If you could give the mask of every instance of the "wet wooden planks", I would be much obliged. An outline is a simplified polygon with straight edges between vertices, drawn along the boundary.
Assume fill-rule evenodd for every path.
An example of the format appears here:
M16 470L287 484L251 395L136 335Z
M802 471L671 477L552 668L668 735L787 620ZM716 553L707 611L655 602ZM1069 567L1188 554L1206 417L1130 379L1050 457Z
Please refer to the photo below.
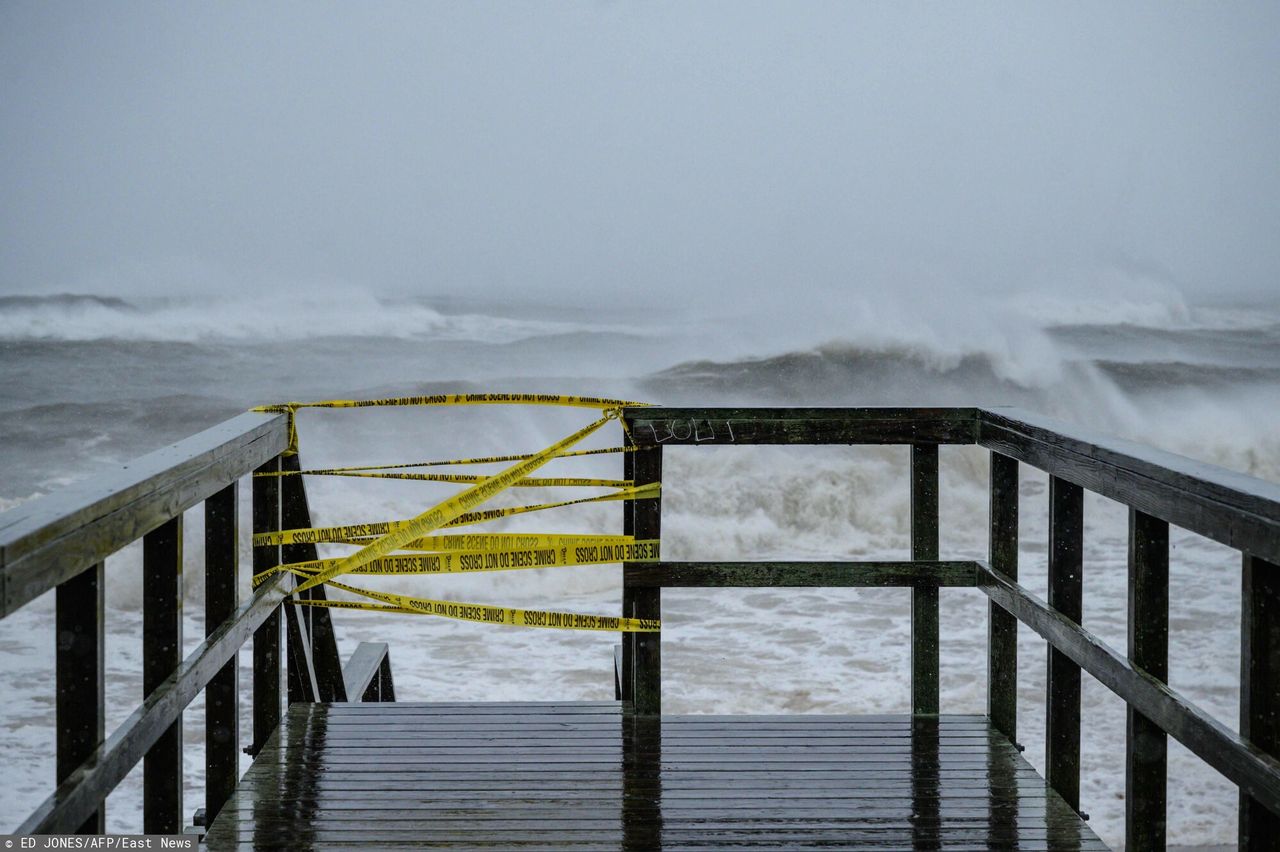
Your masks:
M616 702L539 704L295 704L210 829L208 848L408 848L560 850L739 849L1103 849L1107 848L982 716L633 716Z

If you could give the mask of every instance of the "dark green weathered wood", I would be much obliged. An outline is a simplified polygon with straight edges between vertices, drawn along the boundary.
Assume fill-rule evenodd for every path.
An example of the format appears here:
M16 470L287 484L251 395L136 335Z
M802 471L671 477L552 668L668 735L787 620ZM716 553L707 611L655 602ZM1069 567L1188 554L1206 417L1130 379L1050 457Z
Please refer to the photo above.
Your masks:
M1280 761L1246 740L1164 683L1134 667L1127 658L1020 586L979 563L980 588L1001 606L1009 611L1096 679L1227 778L1267 806L1280 812Z
M1017 743L1017 683L1018 661L1017 647L1018 623L1014 616L992 601L989 605L988 676L988 715L994 727L1013 742ZM1016 582L1018 575L1019 472L1017 461L992 451L990 458L989 553L991 568Z
M295 605L290 601L283 611L287 639L288 669L286 674L288 703L321 701L316 674L311 653L311 645L303 606Z
M233 656L210 681L205 691L206 703L205 807L206 825L217 815L234 790L239 774L239 690L237 658ZM205 504L205 633L206 639L235 614L238 607L238 482L209 497Z
M165 449L140 458L118 471L85 479L47 496L24 503L0 515L0 617L6 615L134 541L234 481L287 446L287 418L282 415L246 413Z
M975 744L971 747L950 745L947 753L943 752L936 716L917 716L912 719L910 747L912 790L910 806L913 846L917 849L936 847L939 833L937 828L941 815L939 797L933 794L941 787L941 769L943 761L955 750L966 749L964 759L980 754L990 760L991 743ZM874 759L877 752L869 749L868 757Z
M620 681L617 694L617 699L631 703L634 699L635 633L624 633L621 637ZM634 607L634 598L636 587L630 580L630 576L634 576L634 569L629 573L624 570L624 580L621 600L623 613L631 612ZM634 535L634 512L637 501L623 501L623 535ZM630 482L634 477L634 452L623 452L623 479ZM629 428L624 431L624 445L629 446L636 446Z
M940 659L939 638L939 593L936 585L917 585L912 588L911 667L912 712L916 714L938 714L938 709ZM938 446L934 444L914 444L911 449L911 555L913 560L937 560L939 551L938 494Z
M302 609L319 693L319 700L330 702L347 700L344 685L342 667L329 608L309 605ZM306 529L312 526L304 479L298 475L281 477L281 525L282 529ZM316 546L312 544L288 544L281 547L281 558L284 564L318 559ZM281 456L281 471L301 471L299 454ZM323 584L300 594L303 599L326 600Z
M623 697L623 677L622 673L623 669L623 655L622 644L614 645L614 675L615 699L621 701Z
M1168 680L1169 540L1168 524L1136 510L1129 510L1128 655L1133 665L1161 681ZM1132 706L1127 704L1126 792L1126 850L1164 850L1166 843L1167 735Z
M279 723L281 716L280 652L281 618L278 611L270 615L255 632L253 640L253 738L247 752L255 756ZM252 525L254 534L276 531L280 526L279 476L255 476L252 480ZM280 548L276 546L254 546L253 551L253 569L255 576L280 564ZM280 470L280 457L274 457L255 472L275 473Z
M1079 809L1080 737L1080 668L1067 654L1051 644L1048 654L1046 736L1046 776L1049 783L1073 808ZM1049 477L1049 547L1048 570L1049 605L1068 619L1078 624L1082 621L1083 564L1083 493L1080 487L1057 477Z
M56 586L56 639L56 783L61 785L99 747L105 736L104 598L105 584L104 564L99 563ZM105 834L105 804L74 829L79 834Z
M1272 562L1280 564L1280 485L1256 478L1031 413L1012 410L979 410L979 443L1145 513Z
M176 516L143 538L143 696L149 696L176 671L182 660L182 575L183 561L182 516ZM144 757L144 790L143 813L144 831L149 834L177 834L183 827L182 796L183 787L182 722L180 712L166 731L159 736Z
M620 735L622 756L622 777L620 806L617 811L623 826L623 849L651 848L661 836L665 817L663 810L663 781L662 716L629 715L623 719ZM607 753L617 750L616 744L607 744L601 748ZM593 751L592 747L584 747L579 753ZM576 731L570 742L578 742Z
M632 700L635 712L641 714L659 714L661 710L661 633L636 633L633 640L634 651ZM654 587L635 587L628 578L636 569L636 563L623 563L624 615L644 619L661 619L661 589ZM661 498L633 502L633 533L637 539L659 539L661 527ZM662 481L662 447L635 451L633 463L633 475L636 485ZM630 610L624 605L629 595Z
M691 587L928 587L973 587L976 583L975 563L970 561L878 561L874 562L665 562L636 564L629 576L629 582L636 587L686 588Z
M698 446L772 444L910 444L973 443L976 438L976 408L685 408L647 407L627 409L624 414L635 440L642 445L694 445Z
M181 715L182 711L224 666L270 614L277 610L285 594L280 578L274 578L256 590L254 597L239 608L234 617L198 646L169 678L149 695L143 702L14 832L25 835L70 833L87 820L105 796L109 794Z
M1272 756L1280 755L1280 658L1280 566L1246 553L1243 558L1242 589L1240 735L1254 747ZM1259 801L1257 796L1243 791L1240 800L1238 840L1240 850L1280 850L1280 809L1276 802Z
M273 843L319 848L401 842L450 848L525 849L920 848L1105 849L1079 818L982 717L775 717L764 730L758 717L636 716L618 704L616 704L390 705L387 710L418 725L412 746L361 724L334 725L334 718L380 718L379 708L358 704L296 705L206 837L210 850ZM794 733L797 743L808 743L814 726L831 733L872 730L893 736L893 760L879 740L848 736L832 744L783 748L778 739ZM520 735L539 714L557 720L558 736L531 740ZM452 730L482 718L500 725L506 735L457 736ZM707 731L706 739L678 735L681 730ZM952 731L975 731L982 735L956 739ZM368 755L357 762L342 757L354 751Z

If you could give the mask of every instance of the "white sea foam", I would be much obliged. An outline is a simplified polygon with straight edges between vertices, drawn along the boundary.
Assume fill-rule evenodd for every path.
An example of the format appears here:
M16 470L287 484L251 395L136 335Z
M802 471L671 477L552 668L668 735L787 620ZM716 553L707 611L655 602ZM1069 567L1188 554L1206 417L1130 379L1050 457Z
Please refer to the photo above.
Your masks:
M761 324L754 338L735 326L733 350L718 350L715 323L682 329L652 357L652 371L708 354L717 359L633 380L559 378L602 374L581 363L559 363L534 380L470 389L587 392L661 402L858 404L1011 402L1276 481L1280 477L1279 388L1264 385L1130 383L1099 364L1110 355L1111 329L1126 328L1125 345L1161 360L1236 363L1199 330L1263 330L1237 342L1269 367L1275 311L1209 315L1152 284L1148 299L1139 286L1110 313L1089 304L1089 292L1068 305L963 305L941 300L920 310L853 299L811 325L799 341ZM664 706L672 712L903 712L907 707L908 594L901 590L778 590L664 592ZM673 448L664 462L663 553L671 559L902 559L909 550L908 452L902 447L760 448ZM404 699L597 699L610 697L613 636L495 628L439 620L345 612L334 615L345 651L361 640L390 641L398 691ZM582 423L583 411L459 410L309 412L301 418L303 460L307 465L399 461L537 449ZM1238 554L1188 534L1174 533L1171 663L1173 684L1229 726L1234 724L1238 662ZM14 758L23 784L6 785L0 803L0 823L15 824L45 796L52 773L47 752L23 745L36 727L50 730L49 602L41 601L0 625L0 688L12 698L0 719L0 751ZM603 566L466 576L388 579L382 586L430 597L590 612L617 612L619 568ZM91 303L48 307L68 336L113 333L125 340L145 340L159 318L196 340L215 327L253 347L266 327L293 334L277 316L258 326L238 303L204 318L195 303L126 307ZM438 339L452 333L469 340L565 329L558 321L522 320L499 334L491 311L453 316L414 302L392 312L371 296L339 323L322 299L293 306L316 330ZM1083 805L1106 840L1123 837L1123 703L1086 677ZM1091 497L1086 506L1085 625L1118 649L1125 641L1125 511L1107 500ZM943 596L943 707L950 712L984 711L986 598L966 590L947 590ZM1170 838L1182 844L1228 842L1234 834L1234 792L1202 763L1175 747L1171 752ZM307 482L316 524L410 518L452 491L447 486L316 478ZM987 461L974 447L942 449L942 555L970 559L986 551ZM108 561L115 685L122 708L135 696L140 560L136 544ZM1044 644L1022 631L1021 736L1030 759L1043 769ZM1043 593L1047 534L1045 476L1023 470L1022 579ZM494 529L616 532L622 511L616 503L510 519ZM197 511L188 515L187 579L190 611L198 611L201 555ZM565 473L617 476L621 462L609 457L555 463ZM114 829L133 828L137 791L127 786L111 818ZM1051 327L1085 320L1095 325L1069 347ZM432 362L437 384L466 373L468 362ZM767 653L741 654L750 637L763 631L771 640ZM298 369L330 367L302 348ZM408 359L397 368L410 384L423 378ZM34 338L36 307L16 335ZM43 441L61 422L55 417L32 434ZM363 367L356 363L337 375L349 384ZM614 350L602 341L593 356L607 362ZM29 483L15 482L8 496L31 493ZM528 491L504 499L508 504L538 498ZM507 376L525 374L524 362L508 364ZM186 724L197 738L194 708Z
M95 340L200 342L221 340L294 341L333 337L355 337L473 341L503 343L531 337L588 330L610 330L609 326L471 313L446 314L414 300L387 301L359 289L325 290L308 289L298 292L265 292L256 294L177 299L140 299L130 302L84 297L31 298L0 300L0 340L90 341Z

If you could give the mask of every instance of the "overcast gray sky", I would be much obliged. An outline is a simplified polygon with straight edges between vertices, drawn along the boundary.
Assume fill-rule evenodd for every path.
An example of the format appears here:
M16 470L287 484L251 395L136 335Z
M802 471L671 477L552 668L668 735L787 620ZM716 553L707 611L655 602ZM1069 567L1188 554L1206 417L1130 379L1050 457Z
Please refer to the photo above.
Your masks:
M1280 4L774 3L58 3L5 1L0 18L0 291L178 292L197 286L256 287L265 282L336 282L391 292L518 292L566 297L579 290L652 297L790 288L858 288L873 282L940 277L958 288L1010 290L1068 269L1135 268L1194 294L1280 291Z

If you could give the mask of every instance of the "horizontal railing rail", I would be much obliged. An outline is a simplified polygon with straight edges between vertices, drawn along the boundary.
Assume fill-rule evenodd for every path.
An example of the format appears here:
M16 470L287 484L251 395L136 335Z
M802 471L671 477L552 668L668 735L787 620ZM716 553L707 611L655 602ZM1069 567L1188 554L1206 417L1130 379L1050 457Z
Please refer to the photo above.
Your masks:
M1195 460L1014 409L979 410L977 437L980 445L1180 527L1272 562L1280 562L1280 485Z
M655 407L625 409L624 417L637 444L668 446L686 445L885 444L972 444L976 440L977 408L690 408Z
M780 562L672 562L640 563L629 569L628 582L638 588L669 588L714 587L737 588L776 587L908 587L925 586L974 587L978 585L976 563L969 561L905 561L886 561L820 562L816 561Z
M287 449L289 437L287 416L249 412L139 459L116 471L89 478L0 514L0 617L4 617L184 512Z
M926 584L949 587L977 588L1068 656L1082 668L1228 778L1273 809L1280 810L1280 761L1256 748L1174 690L1130 663L1124 656L1020 585L996 573L985 561L839 562L658 562L636 567L630 576L632 584L645 588L792 588L907 587Z
M394 700L394 686L387 643L361 642L343 667L344 686L347 700L353 702L377 702Z
M1018 584L1004 578L984 563L976 562L975 566L980 587L993 601L1027 625L1091 675L1228 779L1273 810L1280 811L1280 761L1257 748L1163 682L1137 667L1125 656Z

